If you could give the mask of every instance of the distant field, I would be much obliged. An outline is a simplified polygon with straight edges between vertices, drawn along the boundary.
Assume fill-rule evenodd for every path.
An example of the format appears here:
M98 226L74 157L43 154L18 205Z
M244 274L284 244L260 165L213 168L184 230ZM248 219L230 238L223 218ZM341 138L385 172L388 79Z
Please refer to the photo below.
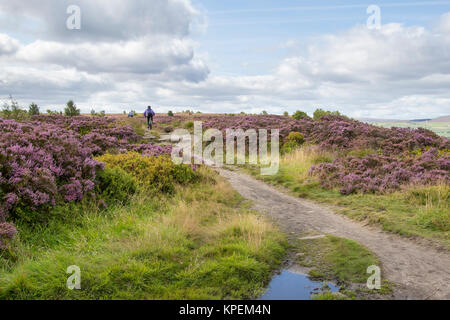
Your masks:
M371 122L371 124L379 126L388 128L393 127L399 127L404 128L409 127L414 128L418 128L420 127L428 129L440 135L445 137L450 138L450 122L410 122L404 121L406 122Z

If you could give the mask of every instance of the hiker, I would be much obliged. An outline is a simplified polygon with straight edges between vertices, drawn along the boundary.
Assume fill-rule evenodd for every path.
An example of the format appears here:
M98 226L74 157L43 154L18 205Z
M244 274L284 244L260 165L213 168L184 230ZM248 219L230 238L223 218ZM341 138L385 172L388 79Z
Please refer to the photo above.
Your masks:
M133 112L131 110L128 114L129 119L130 118L133 118L134 116Z
M148 129L150 130L152 129L153 119L154 115L155 117L155 113L152 109L151 106L148 106L147 110L144 113L144 115L147 119Z

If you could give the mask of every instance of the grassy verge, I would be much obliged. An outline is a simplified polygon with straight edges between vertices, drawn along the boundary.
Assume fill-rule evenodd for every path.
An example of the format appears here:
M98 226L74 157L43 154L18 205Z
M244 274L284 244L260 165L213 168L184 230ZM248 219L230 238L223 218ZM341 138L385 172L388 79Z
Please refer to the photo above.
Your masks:
M338 293L324 292L312 296L312 300L338 300L374 298L374 295L386 295L392 292L391 284L385 281L379 290L369 290L366 286L367 279L370 275L366 272L369 266L377 266L381 268L381 263L375 255L368 249L354 241L330 235L328 235L323 238L298 240L295 246L295 250L297 253L296 263L304 267L310 268L309 275L313 280L328 281L336 281L340 286L340 290Z
M313 278L328 280L337 280L340 282L365 283L368 277L367 272L368 267L374 265L380 266L380 262L372 252L358 243L354 241L329 235L323 238L304 240L299 240L297 246L297 251L302 254L297 257L297 263L303 266L312 268L308 274Z
M70 209L71 216L50 220L46 226L31 228L19 224L19 236L14 240L12 252L0 254L0 299L226 299L239 299L256 297L261 293L285 255L287 246L283 235L260 216L247 209L242 199L220 178L208 172L202 182L188 187L178 187L174 196L158 195L154 196L143 193L136 194L127 205L114 205L103 211L85 204ZM81 268L81 290L68 290L66 284L68 277L66 270L72 264Z
M341 195L338 190L329 190L323 189L315 178L308 175L309 168L315 164L326 161L331 161L336 155L324 152L319 152L307 147L303 147L290 154L285 155L281 158L280 169L276 175L270 176L260 176L258 167L246 167L247 171L259 179L272 184L287 187L295 196L311 199L321 203L330 204L336 206L336 210L354 219L379 225L385 230L405 236L414 236L428 239L450 249L450 211L449 204L450 188L444 185L430 186L413 186L405 188L401 191L384 195L368 194Z

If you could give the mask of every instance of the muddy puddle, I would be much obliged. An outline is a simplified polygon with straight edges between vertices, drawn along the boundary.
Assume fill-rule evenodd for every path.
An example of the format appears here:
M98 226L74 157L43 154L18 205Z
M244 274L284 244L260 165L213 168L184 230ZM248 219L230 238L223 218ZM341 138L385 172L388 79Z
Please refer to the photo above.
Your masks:
M309 277L295 268L290 268L281 271L281 273L274 276L269 284L267 291L258 300L311 300L311 296L315 293L320 293L325 291L334 292L339 292L339 287L331 283L325 283L318 281L314 281L308 278Z

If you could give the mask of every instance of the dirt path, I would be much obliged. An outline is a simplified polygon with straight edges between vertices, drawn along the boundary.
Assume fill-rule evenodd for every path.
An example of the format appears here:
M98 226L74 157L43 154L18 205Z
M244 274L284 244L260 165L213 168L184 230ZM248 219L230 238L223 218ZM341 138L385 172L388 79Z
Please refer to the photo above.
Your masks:
M255 209L268 215L273 218L286 230L292 234L300 237L313 230L323 234L331 234L357 241L371 250L378 256L383 265L383 277L398 284L395 292L398 299L450 299L450 252L422 245L396 235L390 234L373 227L368 227L340 215L333 213L330 209L305 200L296 198L285 194L266 184L240 172L221 169L219 173L228 180L235 189L245 198L253 201Z

